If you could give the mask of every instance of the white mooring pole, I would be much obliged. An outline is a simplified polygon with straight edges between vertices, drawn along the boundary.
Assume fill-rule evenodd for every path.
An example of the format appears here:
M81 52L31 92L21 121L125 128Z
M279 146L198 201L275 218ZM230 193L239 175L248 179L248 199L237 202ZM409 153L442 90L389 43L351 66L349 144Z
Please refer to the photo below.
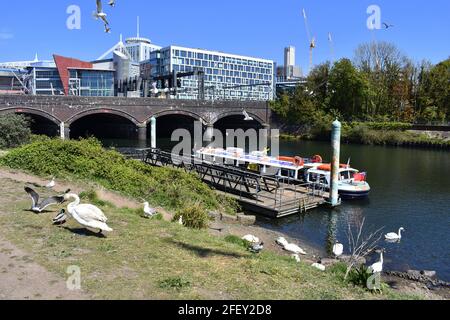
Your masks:
M341 134L341 130L342 124L337 120L333 122L332 135L332 152L331 175L330 199L331 206L335 207L340 205L340 201L338 191L339 176L340 162L340 150Z
M156 128L156 118L154 117L152 117L150 121L151 123L151 148L156 149L157 145Z

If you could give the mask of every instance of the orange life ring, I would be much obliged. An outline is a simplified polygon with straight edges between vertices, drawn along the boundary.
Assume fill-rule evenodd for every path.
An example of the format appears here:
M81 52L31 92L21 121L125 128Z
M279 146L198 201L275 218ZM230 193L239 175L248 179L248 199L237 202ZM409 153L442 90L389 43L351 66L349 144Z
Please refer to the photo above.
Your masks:
M312 163L321 163L323 162L323 158L319 155L314 155L311 159Z
M299 166L303 166L304 164L304 159L300 157L296 156L298 157L295 157L295 165Z

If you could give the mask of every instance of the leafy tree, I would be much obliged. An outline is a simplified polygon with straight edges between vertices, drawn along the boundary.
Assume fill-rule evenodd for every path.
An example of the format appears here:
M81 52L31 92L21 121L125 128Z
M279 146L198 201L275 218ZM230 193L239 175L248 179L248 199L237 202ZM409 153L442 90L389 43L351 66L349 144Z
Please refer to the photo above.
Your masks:
M0 148L9 148L16 147L22 144L29 142L31 135L31 130L29 126L29 122L27 118L23 115L11 114L0 116Z
M329 105L329 109L334 109L339 111L343 116L347 120L355 119L363 115L363 111L362 107L366 99L368 88L368 84L362 73L357 70L349 59L341 59L340 61L336 62L330 74L329 81L330 98Z

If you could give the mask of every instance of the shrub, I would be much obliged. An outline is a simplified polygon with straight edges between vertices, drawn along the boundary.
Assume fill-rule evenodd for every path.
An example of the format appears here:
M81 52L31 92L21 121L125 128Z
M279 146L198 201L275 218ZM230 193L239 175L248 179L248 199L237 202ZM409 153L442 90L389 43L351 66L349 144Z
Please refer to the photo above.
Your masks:
M198 203L189 203L176 213L175 217L174 215L173 221L175 222L179 221L180 217L182 217L183 225L189 228L198 229L203 229L207 227L210 219L205 209Z
M22 115L12 114L8 114L6 115L0 116L0 148L9 148L16 147L25 143L29 142L31 135L31 130L29 126L29 123L26 117Z
M362 287L367 288L367 283L372 274L365 265L361 265L357 268L352 269L349 275L348 281L354 285Z
M50 175L69 178L75 177L96 182L105 188L119 192L127 196L138 198L145 198L152 203L170 209L178 210L187 203L192 202L196 203L200 208L213 210L218 209L224 210L236 207L235 202L229 198L224 198L219 196L196 176L179 169L153 167L136 160L127 159L116 151L103 149L99 141L92 139L63 141L59 139L52 139L38 140L32 143L13 150L0 159L0 163L12 168L25 170L41 176L46 176Z

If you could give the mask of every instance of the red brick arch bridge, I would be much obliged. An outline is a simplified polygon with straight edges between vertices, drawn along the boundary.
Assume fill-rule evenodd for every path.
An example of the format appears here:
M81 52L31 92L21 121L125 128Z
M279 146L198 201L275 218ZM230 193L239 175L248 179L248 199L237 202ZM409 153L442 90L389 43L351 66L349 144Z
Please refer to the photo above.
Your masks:
M241 117L244 109L254 119L254 123L262 127L269 128L270 115L270 109L267 102L255 101L210 101L143 98L99 97L34 96L23 95L0 95L0 114L11 113L18 113L41 117L58 126L59 130L63 130L66 138L70 137L71 126L76 122L90 116L97 115L111 115L128 121L136 126L140 140L145 140L147 136L147 125L152 117L159 118L170 115L182 115L200 121L207 127L213 127L219 121L232 117Z

